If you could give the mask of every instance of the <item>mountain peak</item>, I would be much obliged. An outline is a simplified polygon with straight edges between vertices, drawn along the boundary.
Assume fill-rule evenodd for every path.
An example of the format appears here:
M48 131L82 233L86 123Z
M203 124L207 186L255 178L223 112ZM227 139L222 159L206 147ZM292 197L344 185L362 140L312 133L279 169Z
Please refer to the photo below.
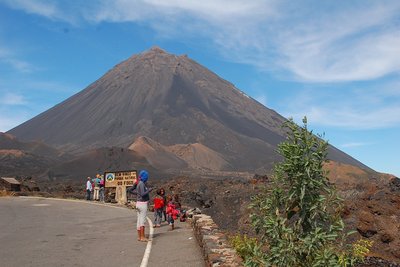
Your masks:
M145 53L162 53L167 54L167 52L159 47L158 46L154 46L149 49L150 50L145 51Z
M179 59L187 59L188 57L188 55L187 54L177 55L170 53L167 51L157 46L154 46L149 49L145 51L140 54L138 54L139 58L143 59L147 59L162 58L171 60L175 62L176 61L182 61ZM132 56L135 57L136 57L136 55Z
M139 65L146 62L146 63L150 63L150 65L157 65L161 64L161 65L165 64L173 66L175 66L176 62L178 61L179 57L173 54L169 53L165 50L157 46L154 46L149 49L144 51L141 53L132 55L132 56L125 61L117 65L117 66L121 67L134 64L134 65L139 64Z

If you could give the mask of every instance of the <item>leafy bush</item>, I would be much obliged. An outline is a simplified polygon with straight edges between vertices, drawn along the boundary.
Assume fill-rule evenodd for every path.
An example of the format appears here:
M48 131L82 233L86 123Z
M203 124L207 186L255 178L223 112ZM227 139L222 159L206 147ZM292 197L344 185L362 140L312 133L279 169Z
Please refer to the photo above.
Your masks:
M275 165L275 170L271 186L258 195L253 197L251 207L254 211L251 215L252 224L259 235L262 244L268 244L268 249L264 249L254 241L250 241L250 245L240 244L239 248L245 256L245 263L249 266L302 266L306 267L315 266L351 266L359 259L354 256L351 247L345 244L346 237L352 233L345 233L344 224L340 216L341 206L341 201L334 188L329 182L326 171L323 170L323 165L326 161L328 142L324 141L321 136L317 136L307 129L307 121L305 117L301 128L290 119L284 125L288 130L287 140L278 146L278 153L284 157L283 161Z
M254 250L258 245L257 239L255 238L250 238L246 236L248 235L242 235L238 234L233 236L229 238L230 243L236 251L241 258L245 259L252 256Z

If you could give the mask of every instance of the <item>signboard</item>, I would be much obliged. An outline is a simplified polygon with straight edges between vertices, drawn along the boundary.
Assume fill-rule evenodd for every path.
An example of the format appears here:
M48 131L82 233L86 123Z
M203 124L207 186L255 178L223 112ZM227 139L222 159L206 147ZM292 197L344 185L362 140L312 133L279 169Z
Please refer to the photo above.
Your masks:
M133 185L137 178L137 172L136 170L132 170L130 171L121 171L109 172L105 172L104 177L105 183L105 187L109 188L112 187L118 187L122 186L126 187L133 186Z

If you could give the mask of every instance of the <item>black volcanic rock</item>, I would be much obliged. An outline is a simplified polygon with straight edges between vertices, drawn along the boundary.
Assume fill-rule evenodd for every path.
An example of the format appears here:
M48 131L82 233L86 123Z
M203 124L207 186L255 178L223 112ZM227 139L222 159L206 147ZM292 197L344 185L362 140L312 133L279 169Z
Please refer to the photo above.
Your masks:
M285 119L274 111L265 107L207 69L185 56L178 56L169 54L159 48L153 48L148 51L134 56L117 65L98 80L80 92L41 114L9 131L12 134L23 140L39 140L70 153L82 153L91 149L113 146L127 148L140 136L146 136L165 146L184 144L199 143L222 156L227 163L224 170L252 171L258 168L270 168L279 158L275 150L278 143L284 140L285 134L281 127ZM367 167L336 148L330 147L329 157L337 161L365 168Z

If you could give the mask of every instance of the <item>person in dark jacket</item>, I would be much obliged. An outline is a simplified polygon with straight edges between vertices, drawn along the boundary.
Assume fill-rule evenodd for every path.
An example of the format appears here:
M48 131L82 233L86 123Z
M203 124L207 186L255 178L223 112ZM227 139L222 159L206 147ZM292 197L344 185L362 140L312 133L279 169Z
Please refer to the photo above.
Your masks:
M148 240L145 236L145 225L148 207L148 202L150 198L149 193L153 190L147 186L147 183L149 176L148 172L145 170L141 170L139 174L139 182L136 189L137 195L136 210L137 208L137 223L138 241L140 241L147 242Z

